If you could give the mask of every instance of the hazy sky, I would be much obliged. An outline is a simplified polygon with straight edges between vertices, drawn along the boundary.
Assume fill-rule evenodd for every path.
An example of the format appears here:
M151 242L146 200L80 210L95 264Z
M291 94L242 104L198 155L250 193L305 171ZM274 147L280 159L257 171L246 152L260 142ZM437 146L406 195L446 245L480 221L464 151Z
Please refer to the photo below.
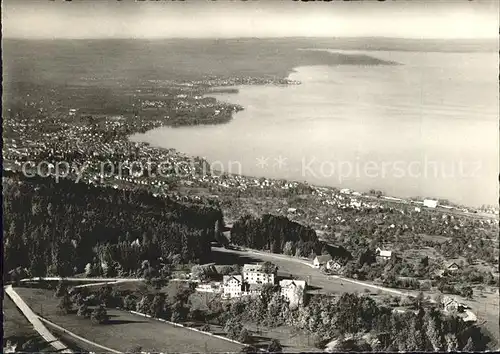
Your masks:
M499 0L389 0L382 2L373 0L350 2L339 1L302 3L289 0L251 0L246 2L239 0L186 0L182 2L166 0L161 1L107 0L75 0L68 2L61 0L3 0L2 5L3 37L32 38L151 38L174 37L273 37L296 36L340 37L375 36L406 38L498 38Z

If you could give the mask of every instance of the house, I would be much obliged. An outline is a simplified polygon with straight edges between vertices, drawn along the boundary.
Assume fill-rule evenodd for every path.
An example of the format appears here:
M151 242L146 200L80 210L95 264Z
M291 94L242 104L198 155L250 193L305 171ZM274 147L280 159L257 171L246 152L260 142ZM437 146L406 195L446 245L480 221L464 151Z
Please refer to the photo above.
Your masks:
M425 199L423 202L423 206L430 208L436 208L438 204L438 202L437 200Z
M326 266L327 262L331 261L332 259L333 258L329 255L322 255L320 256L316 256L313 261L313 265L315 268L319 268L324 265Z
M343 266L341 262L335 260L331 260L326 263L326 267L328 270L339 271Z
M226 298L236 298L241 296L242 294L243 280L241 275L225 275L227 276L223 276L223 297Z
M445 270L449 272L455 272L459 270L460 268L460 267L457 263L452 261L452 262L447 263L445 266Z
M268 284L266 283L275 284L275 273L266 273L262 271L262 264L244 264L242 271L243 275L243 280L249 284Z
M465 310L465 316L462 317L462 320L465 322L477 322L477 317L473 312L469 310Z
M389 260L392 256L392 251L386 250L382 250L381 248L377 248L375 251L377 259L382 260Z
M444 298L443 296L442 303L443 307L446 312L455 312L459 311L462 307L458 301L454 298L453 297L445 296Z
M281 296L285 298L289 303L290 307L294 307L302 305L304 303L304 299L306 287L306 283L305 281L289 279L283 279L279 283L281 290L280 289Z

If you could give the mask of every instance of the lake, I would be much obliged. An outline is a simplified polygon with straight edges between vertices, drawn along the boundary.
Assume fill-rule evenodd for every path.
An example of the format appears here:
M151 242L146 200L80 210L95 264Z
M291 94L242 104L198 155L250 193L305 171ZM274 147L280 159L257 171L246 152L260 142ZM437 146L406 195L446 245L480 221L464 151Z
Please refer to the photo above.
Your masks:
M288 77L303 84L294 86L241 86L236 94L213 94L217 99L241 105L245 109L236 114L231 122L224 125L171 128L164 127L130 137L136 141L144 141L160 147L174 148L185 153L205 157L217 169L247 175L289 179L362 191L373 189L381 190L388 195L406 197L418 196L440 198L471 206L498 203L499 136L498 119L498 53L463 53L376 51L369 52L332 50L332 52L366 54L376 58L399 63L399 65L351 65L299 67Z

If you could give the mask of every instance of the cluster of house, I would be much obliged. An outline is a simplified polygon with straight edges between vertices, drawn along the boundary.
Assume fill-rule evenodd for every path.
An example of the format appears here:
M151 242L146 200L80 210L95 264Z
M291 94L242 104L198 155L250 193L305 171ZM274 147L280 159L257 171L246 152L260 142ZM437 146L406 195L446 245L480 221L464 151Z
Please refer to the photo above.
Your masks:
M242 270L242 274L234 275L224 275L222 283L213 282L204 284L199 284L196 290L202 292L220 293L223 299L232 299L247 296L259 296L264 285L269 284L276 284L277 276L276 272L267 272L262 269L262 264L245 264ZM307 283L302 280L284 279L279 282L281 296L287 300L292 307L303 305Z
M313 261L313 267L318 269L323 267L327 270L334 271L340 271L345 264L342 260L337 259L333 259L331 255L323 255L319 256L316 256ZM393 252L389 250L382 250L380 247L375 250L377 261L387 261L391 259Z

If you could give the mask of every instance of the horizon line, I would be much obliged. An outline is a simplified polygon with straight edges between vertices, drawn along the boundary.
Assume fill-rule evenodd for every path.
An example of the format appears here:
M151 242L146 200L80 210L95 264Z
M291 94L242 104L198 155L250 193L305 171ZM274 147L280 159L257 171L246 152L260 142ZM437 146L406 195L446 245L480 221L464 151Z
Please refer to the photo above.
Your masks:
M436 40L449 41L494 41L498 42L498 37L478 37L474 38L464 37L455 38L439 37L432 38L412 37L373 36L278 36L280 37L272 36L262 36L264 37L250 36L224 37L184 37L180 36L164 37L83 37L28 37L6 36L2 36L2 40L85 40L123 40L127 39L132 40L160 40L173 39L196 40L226 40L249 39L256 39L260 40L273 39L309 39L313 38L322 39L378 39L401 40L407 40L430 41Z

